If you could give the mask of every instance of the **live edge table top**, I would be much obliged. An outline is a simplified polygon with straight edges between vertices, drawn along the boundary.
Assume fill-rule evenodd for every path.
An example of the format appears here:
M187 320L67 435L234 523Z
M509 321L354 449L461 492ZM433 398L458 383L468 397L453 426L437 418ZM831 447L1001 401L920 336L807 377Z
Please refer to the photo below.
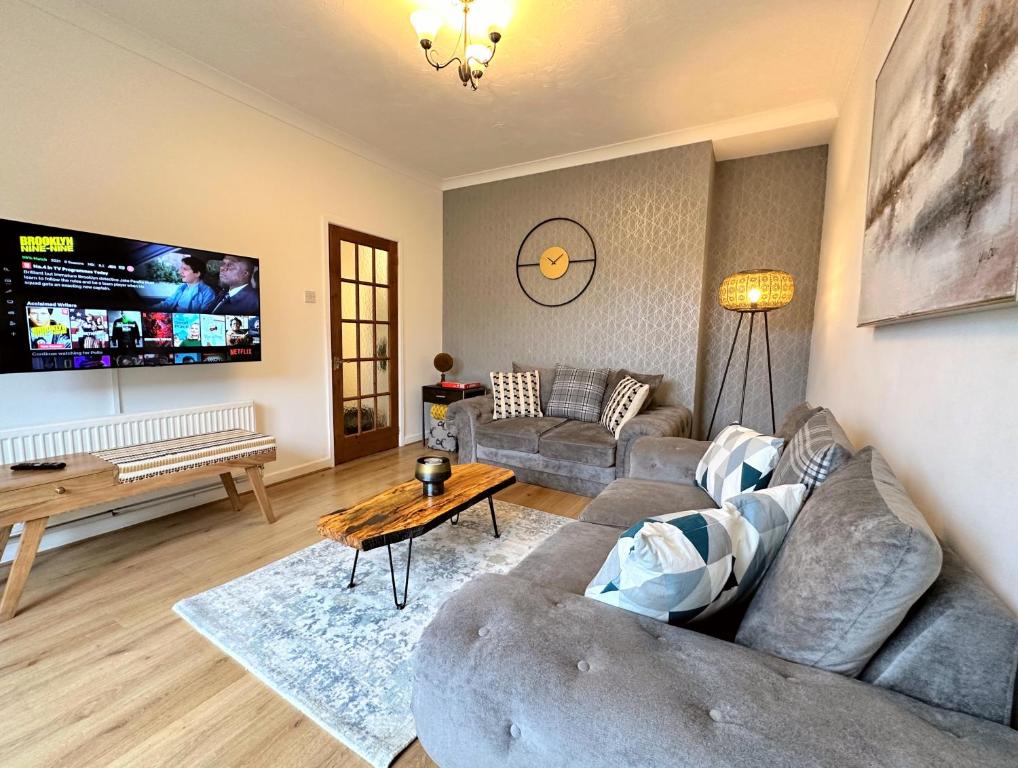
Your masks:
M348 508L321 517L317 525L317 532L322 536L364 551L420 536L478 502L513 484L516 479L511 470L476 463L452 465L452 475L444 484L445 491L441 495L430 497L423 496L422 485L417 479L401 484Z

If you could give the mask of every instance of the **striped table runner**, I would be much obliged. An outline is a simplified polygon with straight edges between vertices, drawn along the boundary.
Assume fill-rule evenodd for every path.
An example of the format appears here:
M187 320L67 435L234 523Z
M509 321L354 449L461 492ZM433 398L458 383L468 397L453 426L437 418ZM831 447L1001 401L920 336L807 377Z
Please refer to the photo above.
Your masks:
M94 456L116 465L118 469L118 482L128 483L159 475L172 473L275 450L275 437L238 429L137 445L124 448L92 452Z

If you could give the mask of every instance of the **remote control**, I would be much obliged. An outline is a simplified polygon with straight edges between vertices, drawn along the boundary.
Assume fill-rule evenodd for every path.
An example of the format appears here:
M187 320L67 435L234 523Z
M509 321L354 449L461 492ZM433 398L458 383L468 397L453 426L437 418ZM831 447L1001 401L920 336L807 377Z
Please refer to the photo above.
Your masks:
M13 465L11 467L12 471L56 470L62 469L66 467L66 462L27 462Z

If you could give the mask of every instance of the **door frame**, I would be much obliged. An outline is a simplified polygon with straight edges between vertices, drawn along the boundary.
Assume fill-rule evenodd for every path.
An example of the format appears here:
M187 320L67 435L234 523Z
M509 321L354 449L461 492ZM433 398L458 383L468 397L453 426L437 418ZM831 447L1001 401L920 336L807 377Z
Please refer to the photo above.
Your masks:
M332 315L330 261L330 224L393 241L397 244L400 266L397 270L395 285L397 290L397 363L398 367L397 392L398 446L406 445L405 379L404 293L402 264L405 257L404 240L396 233L379 228L374 228L369 224L347 222L339 216L323 216L321 227L322 247L321 270L321 282L324 299L321 303L320 315L322 320L321 327L327 330L323 333L322 352L327 410L328 455L332 466L336 466L334 418L334 398L332 372L331 319Z

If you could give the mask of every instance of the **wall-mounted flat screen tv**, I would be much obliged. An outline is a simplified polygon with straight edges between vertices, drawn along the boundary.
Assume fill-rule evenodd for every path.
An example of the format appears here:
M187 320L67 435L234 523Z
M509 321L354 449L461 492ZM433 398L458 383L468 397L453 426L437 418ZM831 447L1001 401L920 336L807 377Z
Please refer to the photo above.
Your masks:
M261 314L258 259L253 258L0 219L0 291L3 325L0 329L0 373L225 363L256 361L261 357Z

